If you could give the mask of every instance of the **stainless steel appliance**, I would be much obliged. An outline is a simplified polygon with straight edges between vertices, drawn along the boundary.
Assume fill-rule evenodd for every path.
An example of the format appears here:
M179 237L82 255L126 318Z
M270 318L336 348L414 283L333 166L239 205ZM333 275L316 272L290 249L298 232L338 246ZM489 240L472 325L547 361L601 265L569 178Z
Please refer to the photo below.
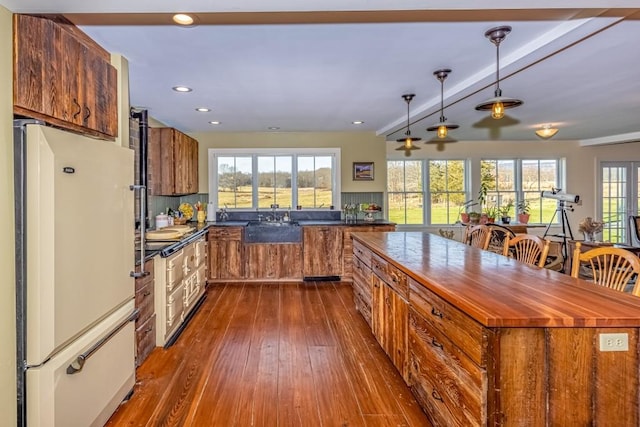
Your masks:
M107 141L96 140L27 121L16 121L14 125L16 186L16 290L18 382L18 417L20 425L65 427L103 425L120 403L133 389L135 379L134 344L134 280L130 273L134 270L134 217L132 184L134 169L132 151Z

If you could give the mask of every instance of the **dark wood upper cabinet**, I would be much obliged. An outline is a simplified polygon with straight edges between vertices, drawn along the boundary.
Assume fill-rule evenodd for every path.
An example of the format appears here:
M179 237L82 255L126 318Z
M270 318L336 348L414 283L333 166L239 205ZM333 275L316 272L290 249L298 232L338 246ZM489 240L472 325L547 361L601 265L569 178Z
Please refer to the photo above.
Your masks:
M149 128L149 146L148 150L149 156L149 180L150 194L169 196L191 194L198 193L198 141L173 128Z
M117 89L117 71L110 63L110 54L70 23L59 17L25 15L15 14L14 19L14 114L36 118L59 127L102 138L113 139L117 136L118 124Z

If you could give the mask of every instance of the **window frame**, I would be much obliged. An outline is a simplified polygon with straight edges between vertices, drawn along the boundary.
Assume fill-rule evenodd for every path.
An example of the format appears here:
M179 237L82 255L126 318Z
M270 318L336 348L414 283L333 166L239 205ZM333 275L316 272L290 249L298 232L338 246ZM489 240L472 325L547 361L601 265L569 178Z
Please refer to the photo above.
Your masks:
M209 202L213 204L213 208L217 211L219 207L218 200L218 157L252 157L252 183L253 191L251 208L228 208L234 211L254 211L257 207L258 194L255 179L258 169L257 158L261 156L291 156L292 164L291 190L292 194L292 207L297 204L297 156L327 156L332 157L332 206L339 206L341 197L341 148L239 148L235 149L225 148L209 148L208 153L208 166ZM308 209L321 210L330 209L330 205L322 208L306 208Z

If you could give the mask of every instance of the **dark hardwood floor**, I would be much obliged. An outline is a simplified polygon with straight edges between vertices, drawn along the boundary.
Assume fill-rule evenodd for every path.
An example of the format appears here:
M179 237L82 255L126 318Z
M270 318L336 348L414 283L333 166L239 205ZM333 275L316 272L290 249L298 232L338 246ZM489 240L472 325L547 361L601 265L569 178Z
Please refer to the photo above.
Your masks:
M157 347L138 370L134 395L110 419L108 426L328 426L427 426L431 425L397 372L374 338L367 324L354 308L351 285L347 283L307 282L280 284L229 284L210 287L204 304L175 344L167 350Z

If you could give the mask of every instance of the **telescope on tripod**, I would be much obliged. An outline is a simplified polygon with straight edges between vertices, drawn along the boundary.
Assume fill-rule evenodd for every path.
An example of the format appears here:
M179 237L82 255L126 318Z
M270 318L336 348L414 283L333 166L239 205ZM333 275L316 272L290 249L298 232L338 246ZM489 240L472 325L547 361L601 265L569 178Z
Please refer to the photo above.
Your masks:
M561 224L562 230L561 234L554 234L550 236L562 238L562 253L563 261L562 272L564 272L565 265L568 255L567 236L572 240L574 239L567 215L567 210L572 211L574 210L573 206L567 206L567 203L577 204L580 200L580 196L575 194L561 193L562 190L557 188L552 188L551 191L541 191L541 197L553 199L557 200L557 207L551 219L544 232L543 238L546 238L557 214Z

